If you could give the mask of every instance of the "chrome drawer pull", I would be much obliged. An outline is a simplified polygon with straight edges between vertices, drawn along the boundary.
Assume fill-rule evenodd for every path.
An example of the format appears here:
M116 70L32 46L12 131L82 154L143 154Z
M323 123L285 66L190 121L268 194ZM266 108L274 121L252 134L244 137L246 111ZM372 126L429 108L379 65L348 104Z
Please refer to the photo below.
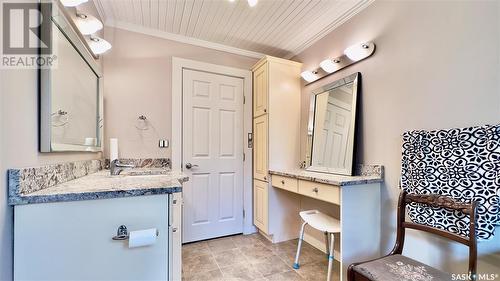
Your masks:
M318 191L319 191L317 187L315 187L315 189L314 187L312 191L316 193L318 193Z

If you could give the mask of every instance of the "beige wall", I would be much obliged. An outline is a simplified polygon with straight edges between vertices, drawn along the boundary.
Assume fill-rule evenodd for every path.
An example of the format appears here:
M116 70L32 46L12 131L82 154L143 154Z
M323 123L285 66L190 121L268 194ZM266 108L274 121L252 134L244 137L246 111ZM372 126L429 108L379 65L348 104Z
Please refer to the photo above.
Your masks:
M105 38L113 44L113 49L104 57L104 69L105 81L104 85L105 99L105 140L107 145L110 138L119 138L120 157L124 158L131 157L170 157L172 148L164 149L158 148L158 139L171 139L171 67L172 57L178 57L244 69L249 69L258 60L255 59L176 42L164 39L118 29L106 28L105 33ZM139 115L145 115L150 121L150 129L145 131L137 130L135 126ZM110 156L105 148L105 157Z
M315 69L323 59L340 55L345 48L355 43L372 40L378 45L374 56L340 72L303 88L301 127L304 145L306 134L310 91L320 86L357 71L362 73L362 91L359 118L358 155L360 163L383 164L387 170L382 193L382 239L383 251L387 252L394 244L396 200L399 192L398 181L400 176L401 134L409 129L430 129L469 126L500 122L499 61L500 39L498 2L462 1L376 1L375 3L293 59L304 63L304 69ZM466 269L467 255L462 246L448 243L430 236L412 234L406 245L406 254L448 271L455 272ZM479 243L479 270L500 273L500 228L493 241ZM303 146L302 155L306 152Z
M7 169L23 167L38 166L53 163L83 160L100 158L100 153L38 153L38 103L37 70L10 70L0 69L0 122L1 126L0 143L0 265L0 280L12 280L12 262L13 246L12 242L13 226L13 208L7 205ZM90 2L85 5L94 5Z

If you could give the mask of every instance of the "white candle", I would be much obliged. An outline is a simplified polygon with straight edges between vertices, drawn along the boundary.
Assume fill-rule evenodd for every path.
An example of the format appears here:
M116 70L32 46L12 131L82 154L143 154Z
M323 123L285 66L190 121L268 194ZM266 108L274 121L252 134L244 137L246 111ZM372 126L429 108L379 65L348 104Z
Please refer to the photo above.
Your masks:
M112 161L116 159L118 159L118 139L116 138L110 138L110 145L109 149L110 157L110 161Z

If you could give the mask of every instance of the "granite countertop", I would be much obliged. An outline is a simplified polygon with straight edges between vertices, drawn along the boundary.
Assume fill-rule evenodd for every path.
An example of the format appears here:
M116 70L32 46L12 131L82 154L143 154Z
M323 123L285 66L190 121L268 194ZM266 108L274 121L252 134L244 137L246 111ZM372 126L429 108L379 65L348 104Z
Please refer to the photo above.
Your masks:
M380 169L380 173L373 173L365 174L354 176L347 176L331 174L316 172L306 171L308 170L295 169L297 170L269 170L270 175L275 175L289 177L304 180L333 185L340 186L351 186L355 185L375 183L379 183L383 182L383 169Z
M122 175L111 176L109 170L104 170L39 190L27 193L10 193L9 200L9 205L19 205L23 204L86 200L103 199L133 196L168 194L182 191L182 183L190 179L188 177L179 172L162 169L132 169L128 171L124 171Z

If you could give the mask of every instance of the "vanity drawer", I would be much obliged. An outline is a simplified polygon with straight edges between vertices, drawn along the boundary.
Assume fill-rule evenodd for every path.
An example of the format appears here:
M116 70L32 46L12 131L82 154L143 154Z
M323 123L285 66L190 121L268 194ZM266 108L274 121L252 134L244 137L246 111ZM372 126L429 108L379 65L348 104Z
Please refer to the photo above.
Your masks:
M310 197L320 200L340 205L340 187L332 185L324 184L308 181L303 180L299 180L298 187L298 193Z
M272 186L278 188L284 189L293 192L297 193L298 191L298 180L293 178L280 176L276 175L272 175Z

